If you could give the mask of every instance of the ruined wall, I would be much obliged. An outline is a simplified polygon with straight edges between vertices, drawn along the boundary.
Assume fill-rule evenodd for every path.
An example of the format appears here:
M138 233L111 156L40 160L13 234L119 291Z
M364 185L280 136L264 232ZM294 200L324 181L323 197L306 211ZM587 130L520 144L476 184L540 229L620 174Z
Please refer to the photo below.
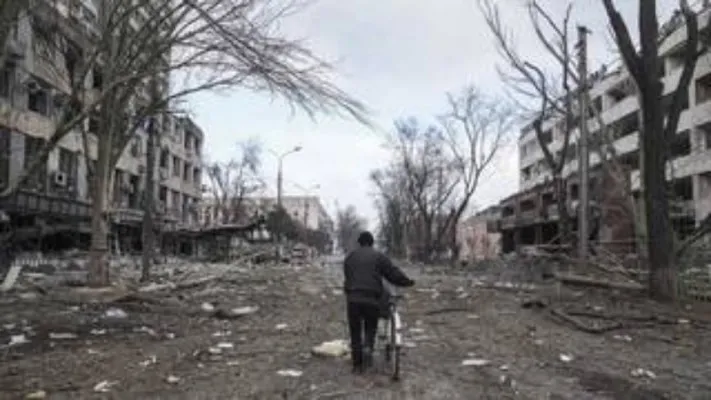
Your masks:
M623 174L619 177L612 173L606 168L602 168L600 175L601 182L600 189L600 222L599 241L601 246L608 251L621 255L634 252L635 226L634 216L631 212L629 172L626 168Z

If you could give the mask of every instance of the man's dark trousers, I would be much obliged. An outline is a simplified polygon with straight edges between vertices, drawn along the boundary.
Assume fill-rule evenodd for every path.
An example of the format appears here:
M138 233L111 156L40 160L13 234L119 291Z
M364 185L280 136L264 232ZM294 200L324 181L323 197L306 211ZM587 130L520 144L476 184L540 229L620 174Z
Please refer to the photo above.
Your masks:
M347 315L349 327L352 357L353 364L355 368L361 368L371 361L372 353L375 342L380 311L378 306L370 303L352 302L347 302Z

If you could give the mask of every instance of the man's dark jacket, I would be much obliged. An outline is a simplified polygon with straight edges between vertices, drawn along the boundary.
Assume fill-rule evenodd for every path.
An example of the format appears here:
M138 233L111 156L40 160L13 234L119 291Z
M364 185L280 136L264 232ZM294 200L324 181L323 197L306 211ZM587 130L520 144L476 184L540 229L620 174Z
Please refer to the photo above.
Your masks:
M392 263L388 257L371 247L365 246L352 251L346 258L344 264L344 274L345 280L344 289L348 302L365 303L380 306L384 297L383 278L394 285L404 287L411 286L415 283Z

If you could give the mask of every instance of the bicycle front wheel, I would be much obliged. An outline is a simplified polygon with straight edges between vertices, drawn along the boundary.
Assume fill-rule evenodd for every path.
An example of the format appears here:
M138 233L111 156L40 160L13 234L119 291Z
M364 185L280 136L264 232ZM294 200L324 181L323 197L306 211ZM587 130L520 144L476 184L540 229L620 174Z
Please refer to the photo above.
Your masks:
M400 348L401 350L399 334L399 316L396 312L392 312L390 317L389 326L390 330L389 335L389 340L387 354L391 375L391 379L397 382L400 378Z

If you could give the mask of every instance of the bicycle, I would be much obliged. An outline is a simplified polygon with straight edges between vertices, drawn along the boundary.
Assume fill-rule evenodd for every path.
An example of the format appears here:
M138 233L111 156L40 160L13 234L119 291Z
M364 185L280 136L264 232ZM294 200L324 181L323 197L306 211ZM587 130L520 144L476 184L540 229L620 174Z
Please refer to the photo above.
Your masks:
M395 381L399 381L400 377L400 360L402 344L402 340L401 327L402 327L400 315L398 311L398 301L404 297L400 294L394 292L390 297L388 305L388 313L385 325L385 333L381 334L381 338L386 340L384 355L386 364L390 367L391 380Z

